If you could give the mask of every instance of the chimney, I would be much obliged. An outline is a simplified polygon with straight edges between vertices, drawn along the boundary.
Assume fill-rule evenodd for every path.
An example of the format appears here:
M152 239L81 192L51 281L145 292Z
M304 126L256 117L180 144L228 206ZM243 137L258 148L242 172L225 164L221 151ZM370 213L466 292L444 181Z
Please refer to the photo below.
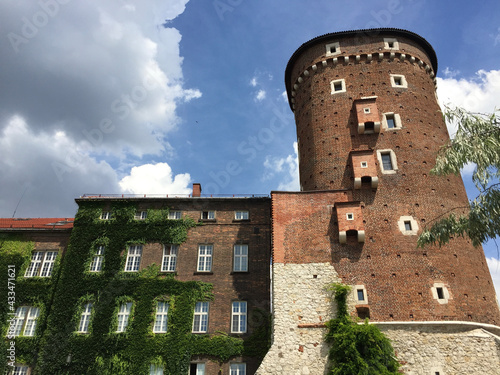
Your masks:
M201 195L201 184L199 183L193 183L193 188L192 197L200 197Z

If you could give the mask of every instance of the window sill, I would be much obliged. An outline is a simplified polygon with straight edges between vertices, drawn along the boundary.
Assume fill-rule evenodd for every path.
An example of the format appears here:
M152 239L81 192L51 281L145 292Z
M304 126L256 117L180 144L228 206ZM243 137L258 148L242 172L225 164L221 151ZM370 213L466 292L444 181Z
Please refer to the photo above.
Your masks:
M247 223L245 222L250 222L250 219L233 219L233 222L243 222Z
M192 274L194 275L213 275L213 272L211 271L197 271Z
M229 274L233 275L248 274L249 274L249 271L233 271Z
M211 223L216 222L216 219L199 219L199 222L206 222Z

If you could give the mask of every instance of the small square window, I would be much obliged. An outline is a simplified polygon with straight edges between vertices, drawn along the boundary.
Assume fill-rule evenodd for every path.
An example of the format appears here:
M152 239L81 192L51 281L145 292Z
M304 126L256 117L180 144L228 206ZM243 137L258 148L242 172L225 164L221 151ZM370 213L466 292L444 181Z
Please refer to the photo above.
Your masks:
M390 115L386 117L387 125L389 129L395 128L395 124L394 117L393 115Z
M384 113L383 116L383 127L387 130L392 130L396 129L396 130L401 128L401 120L399 114L393 113Z
M390 38L384 38L384 45L385 49L398 50L399 48L399 44L397 40L398 39Z
M346 82L342 79L339 80L331 81L331 94L335 94L339 93L346 92L345 83Z
M370 108L364 108L363 110L365 114L367 114L371 113L371 112Z
M354 220L354 217L353 213L347 213L346 216L347 220Z
M438 299L444 299L444 292L442 287L436 287L436 291L437 293Z
M335 42L326 45L326 56L328 56L337 55L341 53L340 48L339 42Z
M404 75L400 75L392 74L390 75L391 83L392 87L403 88L407 88L407 83L405 78Z
M368 163L366 161L362 161L361 164L361 168L367 168L368 167Z
M214 220L215 218L215 211L202 211L201 215L201 219L204 220Z

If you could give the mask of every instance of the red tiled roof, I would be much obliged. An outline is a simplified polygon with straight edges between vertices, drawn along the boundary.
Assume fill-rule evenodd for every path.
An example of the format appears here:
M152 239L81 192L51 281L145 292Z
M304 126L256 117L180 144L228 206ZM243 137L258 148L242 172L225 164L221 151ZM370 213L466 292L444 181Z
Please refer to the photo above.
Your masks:
M0 229L6 229L4 228L13 229L69 229L73 227L74 218L0 218Z

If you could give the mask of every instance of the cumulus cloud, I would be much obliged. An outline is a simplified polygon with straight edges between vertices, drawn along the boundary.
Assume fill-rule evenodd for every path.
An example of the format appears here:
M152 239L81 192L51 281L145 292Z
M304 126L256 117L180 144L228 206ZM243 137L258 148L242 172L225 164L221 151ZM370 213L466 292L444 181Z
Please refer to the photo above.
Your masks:
M473 78L456 78L456 74L450 74L445 78L437 78L438 88L437 90L439 101L442 107L448 104L461 107L473 112L490 113L500 105L499 99L500 95L500 70L493 70L489 71L479 70ZM452 124L448 124L448 130L451 136L456 132L456 126ZM446 67L445 71L454 72Z
M256 95L255 98L256 101L261 101L265 99L266 97L266 91L264 90L259 90Z
M280 181L277 189L281 191L296 191L300 190L298 160L298 149L297 142L293 142L294 154L284 158L270 157L266 157L264 164L265 169L263 179L268 180L277 177L281 180Z
M14 2L0 2L0 23L5 36L0 39L0 80L3 88L0 92L0 140L4 157L0 164L0 175L9 177L2 182L3 196L0 201L0 215L8 216L18 191L27 187L19 212L23 213L23 204L30 208L29 215L74 215L73 197L86 193L104 192L115 193L121 189L116 171L123 165L130 164L130 159L147 155L165 156L171 149L165 137L180 124L176 111L179 103L195 100L203 94L194 87L185 87L179 45L182 37L177 29L163 26L182 13L188 0L174 0L166 2L158 0L106 2L96 0L60 2L19 0Z
M257 86L257 79L258 78L254 77L250 80L250 86L255 87Z
M178 194L182 195L191 193L191 188L188 186L191 181L191 177L188 173L180 174L173 176L171 167L166 163L159 163L155 164L147 164L132 168L130 174L122 179L119 183L124 192L138 194Z

